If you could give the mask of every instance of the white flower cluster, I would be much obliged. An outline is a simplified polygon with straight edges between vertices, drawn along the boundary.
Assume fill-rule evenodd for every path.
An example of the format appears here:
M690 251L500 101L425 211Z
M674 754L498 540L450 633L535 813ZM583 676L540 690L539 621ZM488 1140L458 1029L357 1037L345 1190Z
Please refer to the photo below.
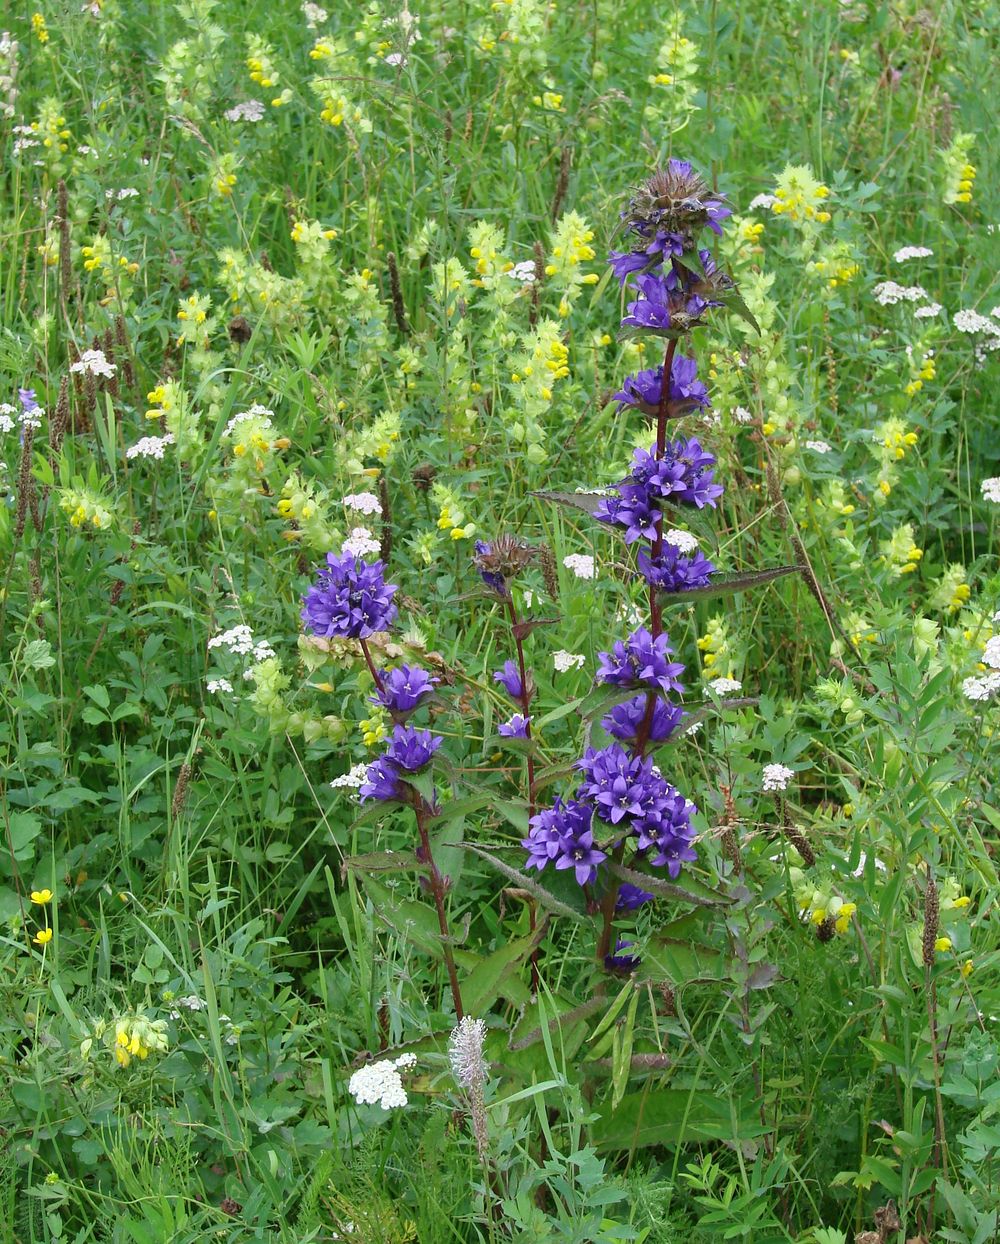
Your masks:
M961 332L970 334L981 333L1000 335L1000 324L995 323L992 319L972 309L961 309L953 315L953 322L956 329Z
M1000 672L994 672L979 676L975 676L965 679L962 684L963 695L971 701L978 702L989 700L1000 691Z
M574 667L578 669L583 667L585 660L584 654L572 654L564 650L558 650L553 655L553 660L556 671L561 673L566 672Z
M758 195L749 203L748 210L751 212L762 209L765 210L771 210L775 205L779 201L775 195L768 193L763 193Z
M698 546L697 538L689 532L677 529L669 529L663 533L663 542L677 548L682 554L689 554L697 550Z
M15 407L6 403L0 403L0 432L9 432L14 429L15 424L13 416L17 413Z
M506 275L513 279L526 284L534 282L537 274L535 260L524 260L517 263L508 271Z
M753 414L743 406L736 406L733 412L733 416L739 424L750 424L753 420Z
M408 1098L398 1070L415 1066L416 1058L413 1054L404 1054L393 1060L381 1060L363 1067L352 1074L347 1088L358 1104L379 1104L385 1110L407 1106Z
M119 202L135 197L139 197L139 190L133 187L128 187L117 190L111 189L105 191L105 200Z
M174 1008L169 1013L170 1020L176 1020L180 1018L180 1009L188 1010L194 1012L200 1011L206 1009L206 1003L195 994L180 997L175 999L173 1004Z
M987 642L984 649L982 657L982 662L994 670L1000 670L1000 634L990 638Z
M130 460L140 457L163 460L166 447L176 442L173 433L168 433L161 437L152 436L144 437L134 444L126 449L126 457Z
M380 541L374 538L370 530L363 527L354 527L348 537L342 544L341 553L349 553L357 557L364 557L369 554L377 554L381 549Z
M255 641L250 627L245 624L239 624L208 640L208 649L225 648L233 655L251 655L255 661L263 661L275 655L274 649L265 641Z
M874 287L873 293L877 302L883 306L895 305L901 301L912 302L918 302L927 299L927 292L920 286L904 287L891 280L880 283Z
M305 17L306 22L308 29L315 29L320 25L326 22L328 15L327 11L317 4L311 2L311 0L306 0L302 5L302 11Z
M231 418L223 433L224 437L231 436L240 423L255 419L261 419L263 429L268 429L272 427L273 411L259 404L255 403L246 411L237 414Z
M22 411L18 416L18 422L22 428L31 428L36 431L41 428L42 417L46 412L40 407L35 407L34 409Z
M210 679L207 683L207 689L210 694L233 693L233 688L231 683L228 679L222 678L217 679Z
M827 442L819 440L809 440L805 442L805 447L821 455L831 452L832 448Z
M981 492L984 500L994 504L1000 504L1000 477L992 477L983 480L981 483Z
M369 491L355 494L350 494L343 497L343 504L346 508L354 510L366 515L382 515L382 507L378 497Z
M88 374L110 378L114 376L117 370L117 366L109 361L101 349L90 349L82 352L78 360L71 365L70 372L78 374Z
M932 302L917 308L914 312L915 318L927 319L934 318L940 315L943 309L942 303Z
M933 250L927 247L915 246L907 246L896 251L893 256L894 262L901 263L914 259L927 258L933 256Z
M355 765L347 772L332 780L329 784L333 789L346 788L358 789L365 782L368 765L366 761Z
M572 571L578 579L591 580L595 578L595 562L593 556L581 554L570 554L563 558L563 566Z
M721 696L738 691L742 689L742 683L738 680L726 677L720 677L708 683L708 685L716 694Z
M245 121L252 122L259 122L265 114L265 108L262 102L252 99L240 103L225 111L223 115L226 120L233 122Z
M781 764L773 763L764 766L762 775L763 779L762 790L766 792L784 791L787 787L788 783L794 776L793 770Z

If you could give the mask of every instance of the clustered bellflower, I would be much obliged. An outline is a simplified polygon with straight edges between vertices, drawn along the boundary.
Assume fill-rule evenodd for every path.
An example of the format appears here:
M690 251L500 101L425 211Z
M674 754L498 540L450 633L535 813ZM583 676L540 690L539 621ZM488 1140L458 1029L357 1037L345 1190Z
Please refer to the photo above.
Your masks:
M656 424L656 437L649 449L635 449L628 476L597 505L593 518L619 531L627 546L636 546L635 569L650 588L650 620L599 654L598 681L634 694L613 706L600 723L612 742L590 747L576 765L581 781L571 796L529 818L527 868L572 870L578 883L600 896L604 922L597 956L611 970L632 970L639 959L621 952L632 945L613 937L614 913L626 915L651 902L654 894L634 884L617 884L608 862L677 877L684 864L694 859L692 816L696 808L662 774L646 750L667 740L679 728L685 713L670 697L682 689L682 669L662 628L661 603L664 595L707 588L717 570L686 532L668 532L663 512L715 507L724 489L715 479L716 458L695 437L667 439L666 422L710 407L707 390L698 377L696 362L678 351L678 342L713 310L733 303L735 285L698 241L706 229L719 235L731 209L687 161L672 159L637 188L621 217L629 246L610 253L609 264L627 295L623 326L629 336L642 330L668 339L663 364L628 376L613 397L621 413L633 411ZM494 676L516 697L517 671L510 664Z
M304 597L301 617L308 630L320 637L366 639L376 633L387 630L396 617L397 610L392 598L399 588L385 582L385 564L381 561L370 563L351 553L338 554L330 553L326 559L327 565L319 571L317 578Z

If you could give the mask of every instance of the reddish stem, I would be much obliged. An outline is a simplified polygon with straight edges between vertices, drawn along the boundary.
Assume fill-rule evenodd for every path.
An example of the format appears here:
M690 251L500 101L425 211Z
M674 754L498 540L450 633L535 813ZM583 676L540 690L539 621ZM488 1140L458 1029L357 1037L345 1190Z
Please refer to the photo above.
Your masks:
M379 692L384 694L385 689L383 681L372 659L366 640L362 638L360 641L361 648L369 670L372 675Z
M425 800L414 791L413 805L428 877L437 912L443 951L457 1018L461 1020L465 1016L452 947L445 901L446 891L444 879L434 862L426 818L430 810Z
M512 597L508 594L505 603L510 618L517 656L521 690L519 700L526 723L525 734L526 738L531 739L530 706L530 696L522 641L517 631L518 619ZM527 756L527 766L529 805L529 819L535 816L535 788L534 759L530 751Z

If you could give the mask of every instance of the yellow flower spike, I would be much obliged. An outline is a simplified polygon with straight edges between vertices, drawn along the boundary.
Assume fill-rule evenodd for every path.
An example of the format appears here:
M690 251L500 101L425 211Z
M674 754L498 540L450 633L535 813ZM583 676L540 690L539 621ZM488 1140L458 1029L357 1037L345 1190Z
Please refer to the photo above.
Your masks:
M40 905L48 904L53 898L53 892L46 888L38 891L31 891L30 898L31 902Z
M39 946L44 946L51 942L53 935L51 928L46 928L40 930L32 939L35 944Z

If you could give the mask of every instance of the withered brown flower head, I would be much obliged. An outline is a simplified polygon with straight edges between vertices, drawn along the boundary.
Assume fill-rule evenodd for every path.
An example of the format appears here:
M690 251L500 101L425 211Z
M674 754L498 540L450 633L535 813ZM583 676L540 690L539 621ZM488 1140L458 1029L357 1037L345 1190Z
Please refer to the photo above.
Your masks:
M705 225L711 225L718 233L717 221L732 213L724 204L724 196L715 193L701 175L686 161L670 159L665 167L657 170L635 191L622 218L624 224L642 237L652 239L661 231L678 235L690 245L690 238Z
M537 550L531 545L512 535L502 533L491 542L477 541L475 547L474 564L487 586L504 598L509 595L505 580L515 577L537 557Z

